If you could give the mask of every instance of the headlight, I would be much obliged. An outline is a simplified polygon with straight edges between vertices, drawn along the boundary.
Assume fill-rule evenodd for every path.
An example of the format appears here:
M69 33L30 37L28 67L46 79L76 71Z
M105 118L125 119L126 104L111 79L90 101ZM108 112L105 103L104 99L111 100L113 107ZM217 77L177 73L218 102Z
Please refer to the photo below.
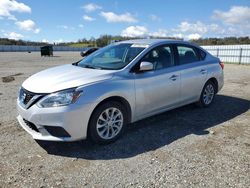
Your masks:
M74 89L70 89L62 91L61 91L54 93L48 95L43 98L37 103L38 107L43 108L53 107L66 106L72 103L76 102L76 101L80 96L82 92L83 91L77 91Z

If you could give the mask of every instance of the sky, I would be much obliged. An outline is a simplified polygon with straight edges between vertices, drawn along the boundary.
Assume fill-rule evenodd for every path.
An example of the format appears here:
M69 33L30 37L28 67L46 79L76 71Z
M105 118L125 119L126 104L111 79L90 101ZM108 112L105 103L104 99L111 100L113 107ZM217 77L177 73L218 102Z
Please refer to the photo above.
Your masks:
M76 41L84 38L89 39L93 37L97 38L101 35L107 34L112 35L118 35L132 37L147 37L151 36L158 37L176 37L183 38L187 40L194 39L211 37L246 36L250 36L250 0L210 0L208 1L196 0L116 0L40 0L0 0L0 38L18 39L43 42L63 42Z

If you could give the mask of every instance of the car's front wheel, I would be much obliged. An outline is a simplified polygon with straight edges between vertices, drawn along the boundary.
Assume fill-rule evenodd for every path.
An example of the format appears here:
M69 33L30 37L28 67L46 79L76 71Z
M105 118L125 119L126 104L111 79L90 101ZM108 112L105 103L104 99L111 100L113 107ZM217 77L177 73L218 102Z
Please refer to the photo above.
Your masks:
M102 144L109 143L114 141L123 133L125 125L127 124L128 120L126 109L121 103L114 101L109 101L111 102L106 102L98 106L93 113L90 120L89 125L89 133L90 139L96 143Z
M216 94L216 90L215 85L212 81L208 81L204 86L202 92L200 96L200 99L198 105L199 103L199 106L203 107L207 107L213 102L215 94Z

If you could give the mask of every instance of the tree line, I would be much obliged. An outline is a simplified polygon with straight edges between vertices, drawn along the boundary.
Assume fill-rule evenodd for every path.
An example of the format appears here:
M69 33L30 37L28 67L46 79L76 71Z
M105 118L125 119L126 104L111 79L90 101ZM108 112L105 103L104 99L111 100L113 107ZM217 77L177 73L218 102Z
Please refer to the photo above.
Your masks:
M115 36L109 35L101 35L98 39L93 38L87 39L86 38L80 39L76 42L72 42L52 44L53 45L57 45L81 47L102 47L107 45L111 43L111 42L118 41L134 39L141 39L137 37L134 37L136 38L130 37ZM250 38L248 37L227 37L223 38L203 38L195 40L191 40L191 42L197 43L199 45L223 45L244 44L250 44ZM29 45L38 46L42 46L50 44L48 43L42 42L38 42L21 40L17 40L5 38L0 38L0 45L23 45L27 46ZM164 39L176 39L178 38L174 38L164 37ZM180 39L178 40L182 40L184 39ZM158 37L153 37L156 38Z
M250 38L248 37L226 37L224 38L206 38L202 39L192 40L191 41L200 45L229 45L246 44L250 44Z
M5 38L0 38L0 45L16 45L31 46L29 45L34 46L41 46L46 45L49 43L39 42L28 41L22 40L17 40Z

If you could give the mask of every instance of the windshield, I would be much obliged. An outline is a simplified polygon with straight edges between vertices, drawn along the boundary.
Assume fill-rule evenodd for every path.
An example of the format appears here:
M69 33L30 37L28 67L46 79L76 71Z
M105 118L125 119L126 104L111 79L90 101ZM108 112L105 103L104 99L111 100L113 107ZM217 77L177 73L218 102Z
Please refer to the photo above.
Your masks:
M124 67L128 64L141 52L145 49L145 46L133 44L119 43L117 44L112 44L99 50L88 56L79 62L78 65L79 66L87 68L105 69L112 70L116 70L120 69Z

